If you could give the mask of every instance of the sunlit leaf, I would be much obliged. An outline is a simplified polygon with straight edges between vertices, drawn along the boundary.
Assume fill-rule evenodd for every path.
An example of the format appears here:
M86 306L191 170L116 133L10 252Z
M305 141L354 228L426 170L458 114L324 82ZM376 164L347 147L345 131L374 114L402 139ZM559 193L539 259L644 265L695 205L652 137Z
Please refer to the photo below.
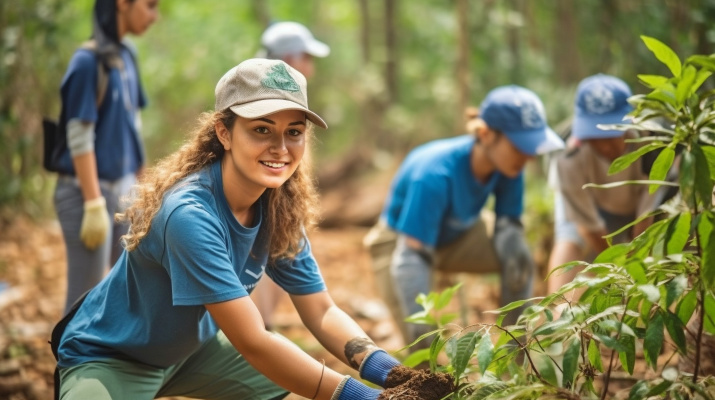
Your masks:
M649 88L654 89L658 88L667 82L668 82L669 78L662 76L656 75L638 74L637 76L641 81L643 83Z
M477 359L479 368L482 374L485 372L492 360L494 355L494 346L491 340L490 335L483 335L479 343L477 351Z
M698 145L693 145L691 150L694 157L695 167L695 192L698 193L700 199L704 205L710 205L712 202L711 198L712 198L713 183L711 179L710 171L707 159L705 154L702 150L702 147Z
M550 358L546 357L535 357L534 361L539 373L546 381L555 386L558 386L558 380L554 363Z
M627 243L621 243L609 247L603 251L595 258L594 263L611 263L618 264L622 263L625 259L626 254L628 253L629 247Z
M657 310L649 321L647 321L646 334L643 345L644 349L644 355L647 362L654 370L657 368L657 359L663 345L664 337L664 327L663 318L660 310Z
M703 327L706 332L711 335L715 335L715 297L712 293L708 293L705 297L703 306L704 322Z
M645 267L642 261L637 259L627 263L624 267L633 280L638 284L643 284L647 282Z
M695 67L688 65L683 69L681 78L678 83L676 89L676 98L679 105L685 104L686 99L691 95L693 86L695 81L697 72Z
M657 303L660 299L660 292L657 287L651 284L647 284L643 285L637 285L637 289L645 295L649 302L653 303Z
M691 318L697 304L697 291L691 290L678 302L675 313L683 324L687 324L690 319Z
M675 155L674 150L669 146L664 148L658 156L653 164L649 177L650 180L663 181L666 177L668 172L672 165ZM649 193L653 194L658 187L658 185L650 185L649 189Z
M686 63L690 64L691 63L713 71L715 71L715 57L702 55L694 55L686 58Z
M651 50L657 59L667 66L673 75L676 77L680 76L682 65L680 60L676 53L666 45L660 41L654 38L643 35L641 35L641 38L649 50Z
M462 282L457 284L442 291L438 296L435 302L435 307L437 310L441 310L449 304L454 295L459 289L462 285Z
M594 340L590 340L588 347L588 355L589 361L597 371L603 372L603 367L601 357L600 349L598 343Z
M430 356L430 349L422 349L411 352L403 361L402 359L402 364L409 367L415 367L421 363L429 360Z
M667 294L666 297L666 302L665 306L668 307L676 300L681 296L688 284L687 277L684 274L678 275L669 281L665 284Z
M667 254L681 253L686 245L690 235L691 219L691 214L687 212L675 216L668 225L666 230Z
M649 398L652 396L657 396L661 394L670 388L673 384L672 382L665 380L664 380L650 389L646 394L644 398Z

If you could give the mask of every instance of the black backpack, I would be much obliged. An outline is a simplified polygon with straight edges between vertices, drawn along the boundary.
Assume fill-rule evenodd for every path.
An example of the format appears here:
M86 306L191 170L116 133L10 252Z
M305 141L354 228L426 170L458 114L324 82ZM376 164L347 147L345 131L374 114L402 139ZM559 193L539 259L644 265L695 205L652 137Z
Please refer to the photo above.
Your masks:
M67 149L67 139L66 124L50 118L44 117L42 121L43 133L43 167L48 171L62 173L71 173L71 171L65 171L59 165L59 160L64 151ZM97 82L96 105L98 109L103 101L106 93L109 81L109 67L104 64L98 57L97 59ZM80 48L88 50L96 54L97 46L95 40L88 40L81 45Z

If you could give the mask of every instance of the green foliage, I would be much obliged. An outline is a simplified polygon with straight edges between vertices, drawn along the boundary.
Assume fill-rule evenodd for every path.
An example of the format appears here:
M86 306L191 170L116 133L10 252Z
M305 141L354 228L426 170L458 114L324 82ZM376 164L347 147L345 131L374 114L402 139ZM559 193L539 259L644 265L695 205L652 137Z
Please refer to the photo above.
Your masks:
M647 367L656 372L655 377L640 379L630 390L629 399L656 398L713 398L715 384L713 376L702 377L696 363L694 374L682 373L667 365L675 354L685 355L693 343L698 352L703 339L700 332L688 331L687 324L696 315L706 333L715 331L712 315L715 308L715 215L713 200L715 152L715 91L701 89L715 70L715 56L693 56L683 61L666 45L654 38L642 36L645 45L673 76L639 75L639 79L651 89L650 93L633 96L629 101L633 104L632 123L601 127L605 129L632 129L655 132L640 149L615 160L611 166L611 173L619 172L651 151L659 151L647 181L639 183L650 185L652 191L663 185L670 169L679 164L679 194L655 211L638 219L624 229L653 216L660 218L629 243L612 245L597 256L593 263L573 262L560 267L565 270L581 264L585 268L574 280L546 297L517 301L495 311L501 315L524 304L529 304L515 325L502 327L500 318L496 324L477 324L461 328L453 324L441 325L436 317L428 320L437 327L433 343L448 343L431 347L427 358L435 361L437 352L447 349L449 364L441 367L431 362L431 367L454 373L460 388L454 399L598 398L607 391L611 372L618 367L634 375L638 348L642 348ZM583 292L577 302L561 301L576 288ZM440 302L422 302L430 306L430 314L439 315ZM441 294L431 292L423 298L439 299ZM623 182L619 184L636 184L640 182ZM600 377L602 384L593 385ZM444 293L454 293L453 287Z

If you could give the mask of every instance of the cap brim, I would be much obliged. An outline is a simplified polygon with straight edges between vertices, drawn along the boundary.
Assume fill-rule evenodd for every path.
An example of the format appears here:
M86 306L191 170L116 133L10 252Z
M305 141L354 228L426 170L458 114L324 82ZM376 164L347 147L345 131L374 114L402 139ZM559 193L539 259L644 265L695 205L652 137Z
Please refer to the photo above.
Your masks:
M320 116L297 103L283 99L267 99L256 101L249 103L231 106L230 108L235 114L244 118L260 118L280 111L289 110L299 110L305 112L308 120L324 129L328 127L326 123Z
M600 115L582 114L577 113L574 117L572 131L575 137L582 140L619 137L623 135L625 131L613 130L602 130L596 125L603 124L607 125L627 123L625 117L630 109L619 112Z
M540 155L563 149L565 145L563 141L548 125L547 127L529 131L524 131L513 133L504 133L519 151L530 156Z
M330 52L330 47L324 43L316 40L312 40L306 44L305 53L312 55L312 56L322 58L328 56Z

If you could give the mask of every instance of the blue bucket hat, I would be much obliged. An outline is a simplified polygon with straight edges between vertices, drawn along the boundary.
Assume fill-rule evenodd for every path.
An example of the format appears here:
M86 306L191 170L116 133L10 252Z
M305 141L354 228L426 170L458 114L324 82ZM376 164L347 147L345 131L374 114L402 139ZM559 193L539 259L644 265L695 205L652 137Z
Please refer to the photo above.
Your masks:
M604 130L597 128L598 124L615 124L624 123L624 117L633 109L627 100L632 94L628 85L620 79L609 75L597 74L582 80L578 86L575 102L575 110L573 124L573 133L575 137L582 140L619 137L623 135L624 131L614 130Z
M522 87L514 85L509 85L496 88L489 92L480 107L480 116L490 128L501 132L523 153L531 156L543 154L564 148L563 140L547 125L543 104L535 93Z

